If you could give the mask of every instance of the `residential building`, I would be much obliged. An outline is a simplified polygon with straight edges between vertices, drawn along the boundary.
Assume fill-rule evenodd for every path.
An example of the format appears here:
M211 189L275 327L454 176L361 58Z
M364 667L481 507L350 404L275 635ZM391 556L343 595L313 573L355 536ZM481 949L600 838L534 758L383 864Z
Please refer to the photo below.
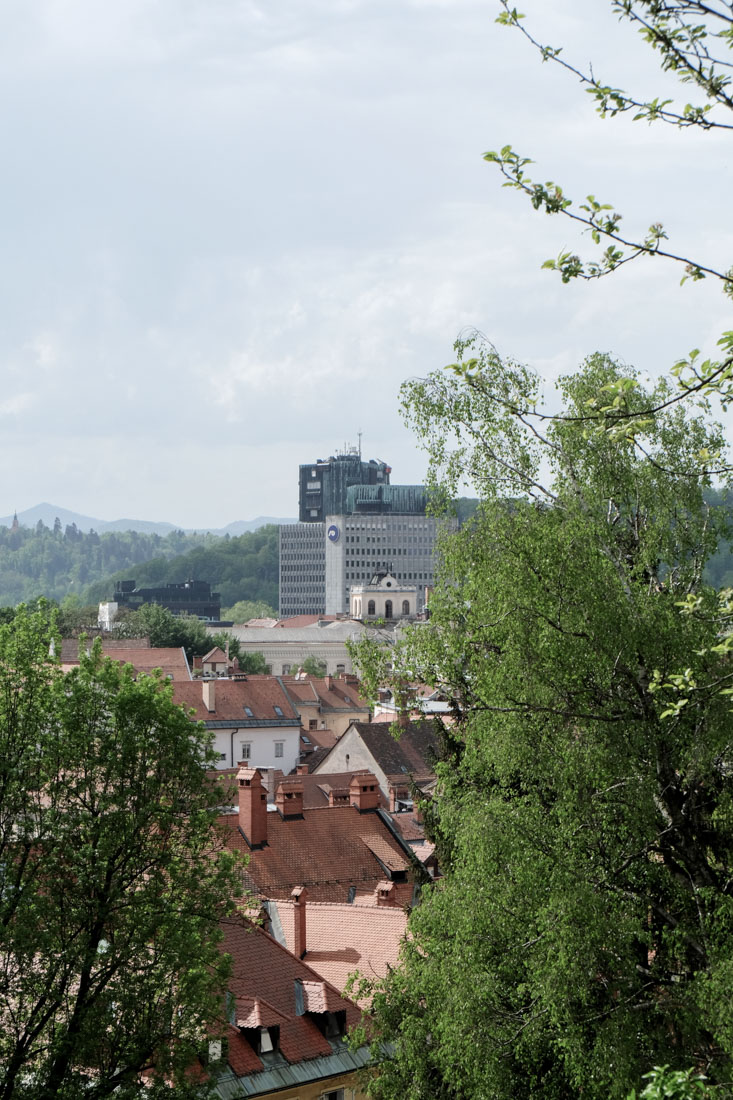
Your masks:
M132 664L136 674L150 674L155 670L160 670L165 677L176 682L191 682L191 672L185 651L182 647L150 647L149 639L102 639L102 655L123 664ZM64 672L79 664L80 656L80 643L78 639L63 639L61 651L61 665ZM86 652L90 651L92 642L84 642Z
M216 1095L228 1100L238 1097L255 1097L261 1100L363 1100L357 1073L370 1061L367 1047L351 1050L346 1040L347 1031L359 1022L360 1010L309 964L294 955L261 928L237 914L224 922L221 949L231 957L232 969L227 997L227 1028L224 1043L210 1042L206 1070Z
M258 769L241 767L237 774L238 809L219 818L230 848L244 852L249 857L244 879L251 892L264 901L289 900L294 889L305 886L311 901L378 905L378 885L385 881L393 884L396 905L412 904L421 870L409 846L392 826L388 815L379 809L380 794L375 776L365 772L353 772L344 796L334 794L326 806L310 809L303 806L304 778L298 775L282 778L277 787L274 807L268 807L268 793Z
M366 769L376 777L381 791L391 810L395 810L401 805L405 808L412 806L411 786L413 782L419 786L433 780L435 776L435 762L440 752L440 727L427 718L405 724L400 728L398 737L394 736L395 724L388 722L352 723L330 751L322 757L313 770L316 776L328 773L347 772L352 769Z
M193 720L201 720L214 735L214 747L219 759L218 768L231 768L244 761L255 767L280 769L286 774L295 768L300 758L301 719L277 678L266 676L241 677L237 679L204 678L187 683L173 682L173 700L186 708Z
M355 677L342 676L338 678L328 675L324 678L319 678L296 674L295 676L282 676L281 682L293 706L300 716L303 730L311 732L328 729L337 737L341 736L353 721L369 722L370 718L369 704L359 695L358 684Z

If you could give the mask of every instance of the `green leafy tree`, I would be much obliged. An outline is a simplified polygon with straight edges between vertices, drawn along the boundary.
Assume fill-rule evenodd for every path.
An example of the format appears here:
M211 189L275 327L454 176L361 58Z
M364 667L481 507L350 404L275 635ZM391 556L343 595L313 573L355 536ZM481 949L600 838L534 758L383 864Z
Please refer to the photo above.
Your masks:
M212 646L212 641L207 633L205 623L194 616L177 616L167 609L157 604L144 604L142 607L123 616L112 632L114 637L122 638L149 637L151 646L158 647L183 647L189 659L205 654Z
M52 637L45 614L21 611L0 632L0 1096L5 1100L77 1100L111 1096L126 1098L196 1094L196 1083L185 1074L220 1018L227 966L217 947L217 927L236 891L232 858L223 851L215 830L217 798L205 776L213 761L209 736L172 703L169 685L154 677L133 678L132 670L101 658L98 643L66 677L48 653Z
M269 674L271 670L263 654L258 651L241 651L238 659L240 670L248 674Z
M380 1097L604 1098L625 1098L653 1064L669 1063L672 1072L697 1066L716 1084L730 1084L733 1047L730 938L733 918L733 779L730 772L732 671L718 597L702 580L704 564L717 545L724 515L705 504L705 452L722 450L721 432L676 405L638 421L633 437L616 438L585 414L609 392L623 392L630 412L662 407L672 390L663 382L647 393L633 374L598 355L560 385L562 411L540 431L529 415L538 401L541 380L523 366L502 361L490 347L463 347L453 368L405 385L405 404L430 455L432 480L449 497L468 478L483 498L475 519L443 544L444 576L431 601L431 618L391 651L395 681L418 679L443 687L461 721L446 734L448 757L439 767L440 795L425 811L446 878L413 912L401 965L375 993L373 1039L395 1044L370 1089Z
M278 618L277 612L269 605L261 600L239 600L232 607L222 608L222 618L238 623L245 623L253 618Z
M308 675L317 678L321 678L325 677L327 670L326 662L318 659L312 655L308 655L302 663L302 670Z

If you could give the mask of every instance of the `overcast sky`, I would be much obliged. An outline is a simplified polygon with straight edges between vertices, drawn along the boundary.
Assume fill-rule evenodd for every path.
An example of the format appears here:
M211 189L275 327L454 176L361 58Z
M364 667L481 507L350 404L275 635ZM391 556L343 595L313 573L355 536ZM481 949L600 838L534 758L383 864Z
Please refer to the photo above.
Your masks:
M558 180L572 197L592 193L622 210L630 233L661 219L675 248L726 268L732 259L730 158L723 135L684 133L620 119L601 122L576 81L539 59L516 31L496 26L497 0L79 0L4 0L0 14L0 134L3 156L0 446L5 478L0 515L47 501L107 520L128 516L203 528L264 514L286 516L297 512L297 466L363 438L363 454L390 462L395 483L421 481L426 465L399 413L399 384L451 361L453 340L467 326L477 326L504 352L534 365L550 380L599 349L656 374L693 346L712 348L719 332L733 326L726 300L712 283L679 286L680 273L648 260L595 284L564 285L541 262L580 243L569 224L534 212L481 157L508 142L537 161L537 177ZM638 34L612 17L608 0L524 0L529 27L610 82L659 94L666 87Z

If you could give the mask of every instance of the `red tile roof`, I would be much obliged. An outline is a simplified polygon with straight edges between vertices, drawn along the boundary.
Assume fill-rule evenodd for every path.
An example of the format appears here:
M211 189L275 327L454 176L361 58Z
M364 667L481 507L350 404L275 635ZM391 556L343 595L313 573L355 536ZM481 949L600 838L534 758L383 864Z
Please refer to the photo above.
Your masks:
M239 815L225 815L220 818L230 848L248 853L249 862L245 875L253 892L265 899L289 898L293 887L305 885L312 901L347 901L350 891L372 903L376 884L385 877L385 868L392 870L400 879L411 866L411 852L406 844L393 835L378 811L360 813L353 805L305 809L298 818L284 819L276 812L267 812L267 844L251 851L239 828ZM409 881L396 883L401 902L409 903L414 889Z
M262 676L239 680L215 679L173 684L173 701L195 711L194 718L206 721L244 722L254 719L276 721L280 719L299 720L299 716L275 677ZM215 710L210 712L204 704L203 695L204 684L213 687ZM274 709L275 705L281 709L283 715L278 715ZM244 711L246 705L252 712L251 716Z
M321 711L369 711L369 703L359 695L357 682L334 677L298 679L290 676L281 678L286 690L296 704L318 706Z
M155 669L161 669L164 676L170 677L176 682L190 683L191 676L183 647L155 648L143 644L131 646L129 642L126 646L116 645L110 646L105 640L102 644L102 651L104 656L124 664L131 664L137 674L149 674ZM68 651L62 650L62 668L69 668L79 664L78 642L77 641L75 656L67 656Z
M345 1011L347 1028L356 1025L360 1016L359 1010L307 964L298 959L260 928L249 923L243 917L235 916L223 923L224 937L220 948L232 958L232 974L228 987L235 1000L235 1019L246 1027L279 1026L279 1052L291 1064L332 1055L335 1049L321 1032L309 1012ZM265 1064L236 1026L228 1028L228 1062L239 1077L265 1070ZM299 1014L296 1001L296 981L302 983L306 1012Z
M318 622L331 622L339 620L339 616L333 616L314 614L301 614L277 621L275 628L301 628L305 626L313 625Z
M366 978L381 978L398 963L399 949L407 927L407 911L401 907L337 903L320 903L307 900L306 905L306 953L303 960L336 987L343 990L350 975L356 971ZM289 899L277 901L276 906L286 945L292 951L295 945L294 903Z
M351 771L338 773L308 773L299 776L303 787L303 802L304 808L309 809L330 805L329 796L330 792L343 792L348 796L350 783L354 773L353 768ZM382 807L386 807L386 801L380 791L378 804ZM310 731L306 734L310 736Z

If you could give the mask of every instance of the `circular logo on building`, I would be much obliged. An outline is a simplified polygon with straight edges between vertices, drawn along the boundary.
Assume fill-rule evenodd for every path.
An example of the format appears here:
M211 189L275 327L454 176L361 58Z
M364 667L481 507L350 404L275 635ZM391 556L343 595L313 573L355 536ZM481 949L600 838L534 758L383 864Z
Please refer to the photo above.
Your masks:
M328 527L327 534L329 540L334 543L338 541L340 537L340 531L338 525L333 524Z

